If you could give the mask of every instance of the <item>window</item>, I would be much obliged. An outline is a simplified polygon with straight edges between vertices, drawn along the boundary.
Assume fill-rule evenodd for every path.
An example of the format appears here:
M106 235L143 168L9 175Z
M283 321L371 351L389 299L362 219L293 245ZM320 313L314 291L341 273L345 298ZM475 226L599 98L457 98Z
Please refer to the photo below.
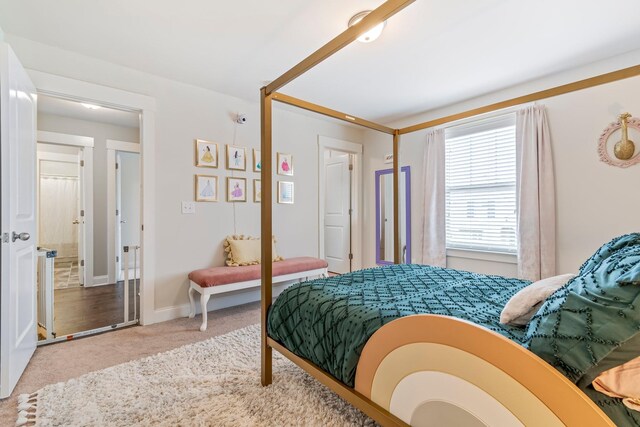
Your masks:
M515 253L517 249L516 182L516 149L515 114L511 114L450 128L445 131L445 153L446 243L447 248L496 252Z

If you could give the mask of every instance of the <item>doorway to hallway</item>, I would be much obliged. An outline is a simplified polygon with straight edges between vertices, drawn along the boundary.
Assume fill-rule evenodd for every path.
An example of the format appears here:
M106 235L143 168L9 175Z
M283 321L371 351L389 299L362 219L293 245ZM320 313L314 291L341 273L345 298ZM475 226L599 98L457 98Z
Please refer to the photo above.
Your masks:
M362 145L351 142L319 136L319 249L320 257L326 260L328 264L328 270L333 273L342 274L361 268L361 214L362 198L361 185L362 163Z

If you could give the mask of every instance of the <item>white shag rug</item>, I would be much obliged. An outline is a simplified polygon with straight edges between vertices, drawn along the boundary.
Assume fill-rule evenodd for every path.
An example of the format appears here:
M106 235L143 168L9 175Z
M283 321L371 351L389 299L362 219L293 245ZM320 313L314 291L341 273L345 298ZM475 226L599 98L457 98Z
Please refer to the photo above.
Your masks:
M258 324L204 341L184 346L170 351L84 375L78 378L44 387L32 395L22 395L19 400L19 425L55 426L267 426L375 426L374 422L275 351L273 362L273 384L267 387L260 386L260 329Z

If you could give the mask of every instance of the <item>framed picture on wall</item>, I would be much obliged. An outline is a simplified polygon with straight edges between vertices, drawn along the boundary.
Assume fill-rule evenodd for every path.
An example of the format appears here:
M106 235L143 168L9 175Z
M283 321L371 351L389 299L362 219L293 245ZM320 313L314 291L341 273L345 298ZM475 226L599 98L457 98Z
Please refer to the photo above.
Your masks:
M226 145L226 153L227 169L232 170L239 170L246 171L246 149L242 147L239 147L231 145Z
M261 180L259 179L254 179L253 182L254 198L254 202L259 203L261 202Z
M199 202L218 202L218 177L209 175L195 175L195 200Z
M253 168L254 172L261 172L261 151L259 150L253 149Z
M218 168L218 144L209 141L198 139L195 140L196 148L196 167L205 167Z
M278 203L283 204L294 204L294 183L285 181L278 181Z
M293 170L293 162L292 155L283 153L277 153L277 174L281 175L292 176L294 175Z
M246 191L246 178L227 177L227 202L247 202Z

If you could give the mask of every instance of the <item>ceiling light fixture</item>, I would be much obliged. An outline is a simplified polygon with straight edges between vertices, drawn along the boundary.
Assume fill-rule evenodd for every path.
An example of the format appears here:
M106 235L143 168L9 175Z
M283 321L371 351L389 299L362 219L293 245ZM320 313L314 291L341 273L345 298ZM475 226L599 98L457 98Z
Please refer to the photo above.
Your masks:
M93 110L97 110L101 108L100 106L92 104L86 103L81 103L82 106L88 109Z
M369 43L375 41L382 33L386 25L386 21L384 21L374 27L357 38L358 41L365 43ZM367 10L358 13L349 20L348 25L350 27L358 23L366 16L372 11Z

